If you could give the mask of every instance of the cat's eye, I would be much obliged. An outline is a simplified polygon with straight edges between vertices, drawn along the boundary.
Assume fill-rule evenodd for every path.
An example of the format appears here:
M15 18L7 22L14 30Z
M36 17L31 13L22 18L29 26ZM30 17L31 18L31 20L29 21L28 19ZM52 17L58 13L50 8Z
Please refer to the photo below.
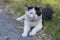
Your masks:
M32 14L31 12L30 14Z

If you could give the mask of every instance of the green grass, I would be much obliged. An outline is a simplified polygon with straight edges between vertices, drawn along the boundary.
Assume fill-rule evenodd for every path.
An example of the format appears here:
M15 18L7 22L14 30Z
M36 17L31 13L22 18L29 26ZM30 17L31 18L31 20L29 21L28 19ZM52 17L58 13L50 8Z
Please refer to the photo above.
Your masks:
M60 17L60 16L57 15L60 14L60 10L56 8L53 8L54 10L53 18L52 21L49 21L45 22L44 28L45 27L46 27L45 30L45 32L52 35L54 40L60 40L60 31L59 33L60 28L56 26L56 25L60 23L60 18L57 17ZM47 25L47 23L48 23L48 24Z
M20 12L21 12L22 16L25 12L24 11L24 5L26 4L30 6L32 5L43 6L41 7L45 6L45 7L48 6L49 8L49 5L53 8L54 12L52 21L46 21L44 25L44 28L45 32L53 36L53 40L60 40L60 28L56 26L56 25L60 23L60 9L59 8L55 8L60 5L60 0L5 0L5 2L11 4L15 12L15 13ZM46 5L46 4L47 4L48 5Z

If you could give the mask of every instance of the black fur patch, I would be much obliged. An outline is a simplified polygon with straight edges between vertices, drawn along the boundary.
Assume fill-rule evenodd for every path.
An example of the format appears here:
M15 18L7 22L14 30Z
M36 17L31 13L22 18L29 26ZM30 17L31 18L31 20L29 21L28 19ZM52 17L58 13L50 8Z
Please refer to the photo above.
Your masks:
M40 8L39 7L35 7L36 13L39 17L41 14Z
M29 9L27 10L33 9L31 8L35 8L32 6L27 8Z

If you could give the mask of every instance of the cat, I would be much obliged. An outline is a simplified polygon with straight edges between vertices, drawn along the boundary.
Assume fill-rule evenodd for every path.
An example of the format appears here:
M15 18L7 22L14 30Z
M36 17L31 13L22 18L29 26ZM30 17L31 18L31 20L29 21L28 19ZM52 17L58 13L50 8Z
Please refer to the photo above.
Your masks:
M38 7L38 6L27 6L27 5L25 5L25 14L23 16L19 17L15 20L20 21L24 19L24 30L23 30L22 37L26 37L28 35L28 32L30 36L32 36L35 35L38 31L40 31L42 28L43 27L43 23L42 23L44 19L47 19L48 20L49 19L50 20L52 18L53 11L52 8L42 8L42 7ZM31 30L31 27L35 27ZM30 30L31 30L31 31Z

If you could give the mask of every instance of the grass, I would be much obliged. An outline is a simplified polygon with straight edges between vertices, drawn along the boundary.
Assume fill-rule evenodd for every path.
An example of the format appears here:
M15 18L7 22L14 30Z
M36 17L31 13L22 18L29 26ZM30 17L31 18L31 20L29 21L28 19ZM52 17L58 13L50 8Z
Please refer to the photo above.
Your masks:
M60 13L60 10L56 8L53 8L54 10L53 18L52 21L49 21L45 22L44 28L45 27L46 27L45 30L45 32L52 35L54 39L55 40L60 40L60 31L59 33L60 28L56 26L56 25L60 23L60 18L57 17L60 17L60 16L57 15ZM47 23L48 23L48 24L47 25Z
M21 12L22 16L24 13L24 5L26 4L30 6L32 5L43 6L41 7L46 6L44 7L51 5L52 9L53 7L54 12L52 21L46 21L44 25L44 28L45 32L53 36L53 40L60 40L60 28L57 26L60 22L60 9L55 7L60 6L60 0L5 0L4 2L11 4L15 12L15 13L20 12ZM50 5L45 5L48 4Z

